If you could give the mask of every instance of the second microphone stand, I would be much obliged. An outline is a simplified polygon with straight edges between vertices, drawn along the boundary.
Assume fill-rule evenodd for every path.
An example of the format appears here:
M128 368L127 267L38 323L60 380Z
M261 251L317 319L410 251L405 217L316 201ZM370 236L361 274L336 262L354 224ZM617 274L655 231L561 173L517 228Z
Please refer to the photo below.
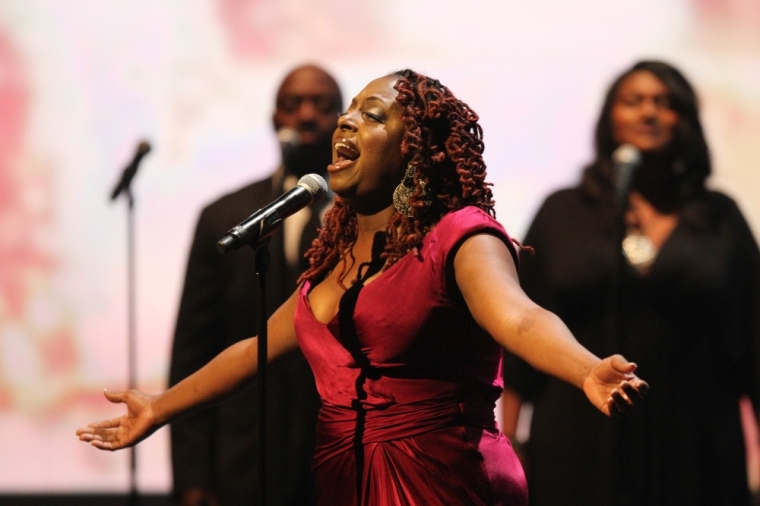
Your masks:
M617 193L614 203L615 225L615 263L611 283L611 310L610 347L605 354L614 353L620 353L627 357L625 346L626 341L624 336L628 317L626 298L626 285L629 269L622 245L626 235L627 226L626 221L626 213L629 207L629 198L628 185L626 184L623 191ZM616 457L615 461L614 480L613 490L616 504L624 504L627 500L621 487L626 479L626 473L621 463L630 453L630 446L626 439L625 435L628 431L626 420L621 417L611 427L613 438L611 442L614 449L613 453Z

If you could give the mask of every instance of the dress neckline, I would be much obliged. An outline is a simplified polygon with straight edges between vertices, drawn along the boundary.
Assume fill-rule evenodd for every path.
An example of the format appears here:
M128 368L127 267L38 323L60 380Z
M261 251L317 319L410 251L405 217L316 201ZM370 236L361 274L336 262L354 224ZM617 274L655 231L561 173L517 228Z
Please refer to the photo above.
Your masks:
M340 285L345 289L338 300L338 309L333 317L327 323L323 322L316 317L310 303L309 296L314 286L310 283L305 295L308 303L310 312L316 321L328 326L335 323L339 319L341 314L340 307L344 305L347 296L354 299L351 306L355 306L358 301L358 294L365 286L365 281L376 276L376 278L367 284L371 284L383 277L384 271L383 271L386 261L382 256L387 242L387 234L384 232L376 232L373 237L371 256L370 261L359 264L357 274L357 280L350 287L346 288L341 281ZM320 283L324 282L326 278L323 278Z

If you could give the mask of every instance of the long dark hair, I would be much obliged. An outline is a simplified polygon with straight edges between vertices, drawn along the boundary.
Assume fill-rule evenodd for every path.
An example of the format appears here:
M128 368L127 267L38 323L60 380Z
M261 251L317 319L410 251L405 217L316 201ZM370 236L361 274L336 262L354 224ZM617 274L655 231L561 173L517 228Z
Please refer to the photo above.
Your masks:
M403 106L402 118L406 127L400 147L402 159L416 169L415 188L408 205L413 209L411 218L395 211L388 225L388 239L384 254L387 268L413 249L420 248L424 237L443 215L466 206L476 206L495 217L494 205L490 184L486 182L486 168L482 155L484 148L478 115L437 80L407 69L390 74L399 77L394 88L398 91L396 101ZM298 281L315 280L333 269L352 246L357 237L356 212L337 196L335 204L325 217L325 224L306 255L309 259L310 267Z
M582 186L589 195L596 197L612 191L612 154L618 146L613 137L611 114L620 87L624 80L636 72L647 71L656 76L669 90L670 107L678 114L678 120L671 143L667 150L668 165L670 165L669 186L672 190L668 196L671 205L678 207L688 200L704 191L706 178L711 174L711 165L709 153L698 111L698 99L691 85L681 72L669 64L659 61L640 61L617 77L607 92L595 130L595 160L583 173Z

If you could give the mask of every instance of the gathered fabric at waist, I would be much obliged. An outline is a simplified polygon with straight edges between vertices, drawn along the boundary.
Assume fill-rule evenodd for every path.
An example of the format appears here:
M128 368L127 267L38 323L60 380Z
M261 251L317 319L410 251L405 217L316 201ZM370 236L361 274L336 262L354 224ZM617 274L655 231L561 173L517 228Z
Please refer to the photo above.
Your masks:
M414 437L433 431L449 427L468 425L496 432L496 426L493 410L493 405L476 407L470 404L458 402L457 392L454 390L425 398L397 402L401 398L382 406L368 406L358 401L351 407L324 403L318 416L316 464L339 453L352 450L359 441L364 445Z

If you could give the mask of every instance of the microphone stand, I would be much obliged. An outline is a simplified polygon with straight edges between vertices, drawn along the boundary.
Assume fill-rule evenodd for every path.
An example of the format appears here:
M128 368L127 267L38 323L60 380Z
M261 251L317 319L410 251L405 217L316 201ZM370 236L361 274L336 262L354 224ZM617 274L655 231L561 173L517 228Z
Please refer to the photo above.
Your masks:
M150 145L146 142L141 142L131 163L124 169L120 180L111 194L111 201L123 194L127 196L127 387L131 390L137 387L137 361L136 316L135 261L135 199L132 190L132 181L142 158L150 151ZM137 448L133 445L129 450L129 506L137 506L138 501L137 482Z
M128 386L130 390L136 388L136 292L135 239L134 198L131 189L127 189L128 205L128 299ZM129 505L134 506L138 505L136 445L130 448L130 482Z
M627 271L627 262L622 247L622 243L626 236L626 225L625 216L629 206L628 197L628 186L617 194L614 202L615 226L615 266L612 281L612 314L611 349L612 353L619 353L627 356L626 350L623 349L624 340L623 336L625 324L627 317L625 298L624 282ZM623 458L628 454L630 446L626 440L625 435L627 431L625 420L618 420L612 428L614 434L613 447L613 454L615 458L614 484L613 489L615 504L625 504L626 499L625 490L622 485L626 477L625 470L620 464Z
M131 188L132 181L137 172L140 162L151 149L150 144L145 141L140 142L131 162L124 168L120 179L110 196L110 200L114 200L122 194L126 194L127 200L127 309L128 336L127 343L128 365L128 386L130 390L136 388L136 325L135 252L134 242L135 230L134 208L135 200ZM136 447L132 446L130 450L130 464L129 479L130 487L128 505L133 506L138 505Z
M613 165L613 178L614 185L613 208L614 215L616 263L612 281L612 315L613 319L612 340L613 349L611 351L615 353L625 353L620 347L623 343L622 337L624 324L624 291L622 285L627 272L626 259L623 252L623 241L626 236L626 213L629 207L629 198L634 172L641 163L641 155L638 149L630 144L623 144L612 153Z
M127 308L128 332L127 343L128 365L128 389L136 388L136 295L135 242L135 229L134 208L135 200L129 185L124 191L127 197ZM129 494L128 505L137 506L138 502L136 445L129 448L130 461L129 474Z
M625 216L628 206L628 195L626 191L624 194L616 196L614 206L615 234L615 268L612 280L612 298L613 314L612 347L611 351L614 353L624 353L619 348L622 343L623 315L623 293L622 284L626 271L626 260L622 248L622 243L626 235L626 229Z
M270 269L271 261L269 246L269 239L253 247L255 254L255 267L259 289L257 304L257 349L258 353L257 388L258 397L257 414L257 436L258 442L257 453L259 506L266 506L267 500L267 484L266 417L268 335L267 322L267 275Z
M323 178L315 174L309 174L302 177L296 187L280 197L267 207L261 209L232 229L216 243L218 253L224 254L246 244L252 247L255 253L255 269L258 281L256 329L258 337L257 344L258 357L257 362L257 388L258 394L257 417L258 428L257 432L258 442L258 479L259 505L265 506L267 498L267 455L266 424L268 334L267 323L268 318L267 303L267 275L270 269L271 257L268 247L272 234L281 225L283 220L299 209L323 197L328 190Z

